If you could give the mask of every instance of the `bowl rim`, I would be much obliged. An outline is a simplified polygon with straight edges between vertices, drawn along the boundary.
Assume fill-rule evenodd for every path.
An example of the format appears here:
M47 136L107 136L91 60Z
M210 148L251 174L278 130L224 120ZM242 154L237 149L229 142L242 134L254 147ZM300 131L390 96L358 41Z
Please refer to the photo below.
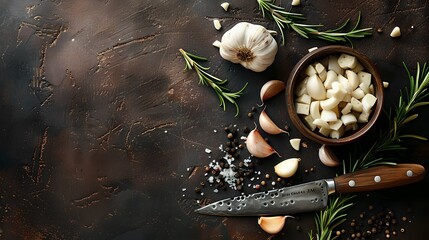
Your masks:
M286 87L286 98L288 115L295 126L305 137L322 144L331 145L341 145L350 143L360 138L370 130L377 120L382 110L384 100L383 83L379 71L373 61L363 53L353 48L340 45L330 45L328 46L320 47L308 53L297 62L289 75ZM365 71L371 73L372 77L371 81L374 85L375 95L377 99L376 105L368 122L355 131L351 134L337 139L323 136L317 132L311 131L296 112L294 103L295 95L294 91L296 83L301 79L301 72L310 64L323 59L323 58L333 54L340 54L342 53L346 53L357 57L360 64L364 67Z

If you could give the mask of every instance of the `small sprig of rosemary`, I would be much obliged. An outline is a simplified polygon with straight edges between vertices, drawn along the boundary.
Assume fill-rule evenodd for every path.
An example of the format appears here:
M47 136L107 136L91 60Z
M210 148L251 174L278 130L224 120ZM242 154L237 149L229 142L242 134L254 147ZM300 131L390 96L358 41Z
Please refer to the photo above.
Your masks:
M347 211L354 203L350 202L355 195L346 194L344 195L339 195L331 200L330 200L328 205L326 209L316 216L316 227L317 237L316 239L320 240L324 239L328 240L329 239L334 239L337 237L332 238L332 234L334 229L345 221L346 221ZM309 238L314 240L313 232L309 231Z
M207 59L187 52L181 48L179 50L185 60L186 64L184 70L189 70L193 69L196 71L199 78L199 84L201 84L212 87L216 93L220 101L220 108L221 106L225 112L226 110L226 100L233 104L236 108L236 112L235 116L238 116L239 112L239 107L235 99L239 98L242 94L245 88L247 87L248 83L245 84L240 90L236 92L232 92L224 86L227 82L227 80L223 80L206 72L211 68L209 67L204 67L195 61L207 61Z
M405 93L401 91L398 104L396 108L394 117L389 113L390 124L388 129L382 132L378 135L378 139L369 149L366 153L355 159L350 159L348 171L352 172L378 165L385 164L396 164L395 162L387 161L378 154L383 153L390 151L405 150L407 149L401 145L401 141L407 138L412 138L422 140L428 140L424 137L413 134L406 134L402 133L403 127L418 117L419 115L411 112L421 106L429 105L429 101L425 101L429 95L427 91L429 84L429 68L425 63L421 69L419 62L417 63L416 76L412 76L405 64L404 65L408 75L409 81L409 87ZM326 240L336 239L337 235L332 237L332 233L336 227L346 220L346 216L345 212L354 204L351 200L357 195L336 195L329 199L328 208L317 213L315 218L316 228L316 237L315 239L311 230L309 234L309 239ZM343 162L343 173L347 173L346 162Z
M285 41L284 31L285 27L292 29L304 38L315 38L325 40L331 42L349 42L351 46L352 44L351 38L362 38L368 35L372 35L372 28L367 28L357 29L360 22L360 12L354 27L350 31L342 32L351 19L349 19L336 29L323 31L317 30L325 25L318 24L307 24L297 23L297 21L301 21L306 19L303 14L286 11L283 7L276 5L274 0L257 0L260 9L264 18L267 16L273 20L274 20L280 31L282 39L281 45L284 45Z

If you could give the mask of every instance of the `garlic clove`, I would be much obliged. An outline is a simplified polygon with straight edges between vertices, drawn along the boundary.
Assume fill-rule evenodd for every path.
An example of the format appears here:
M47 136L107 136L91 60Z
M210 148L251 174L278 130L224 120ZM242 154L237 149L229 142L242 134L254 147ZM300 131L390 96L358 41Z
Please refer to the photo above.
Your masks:
M308 78L306 86L308 94L309 95L314 99L317 100L322 100L326 98L326 89L324 86L324 85L320 79L317 75L313 75Z
M285 224L287 217L290 217L288 216L263 216L258 218L258 223L261 228L266 232L270 234L276 234L280 232L283 228Z
M275 135L282 133L287 133L288 135L288 132L282 129L276 125L268 115L264 109L260 114L259 117L259 123L261 127L265 132L270 134Z
M331 167L335 167L340 165L340 161L338 159L332 151L332 149L324 144L319 148L319 149L318 153L320 161L326 166Z
M293 176L296 172L298 168L299 162L302 160L299 158L291 158L284 160L276 165L274 167L275 173L279 176L285 178L287 178Z
M268 99L273 97L281 92L285 89L285 84L283 81L279 80L269 80L263 85L260 91L260 96L261 104L260 106L264 105L264 101Z
M270 145L265 140L260 133L256 127L248 134L248 135L246 139L246 146L250 154L256 157L260 158L264 158L269 156L273 154L278 154L276 155L280 156L274 148Z

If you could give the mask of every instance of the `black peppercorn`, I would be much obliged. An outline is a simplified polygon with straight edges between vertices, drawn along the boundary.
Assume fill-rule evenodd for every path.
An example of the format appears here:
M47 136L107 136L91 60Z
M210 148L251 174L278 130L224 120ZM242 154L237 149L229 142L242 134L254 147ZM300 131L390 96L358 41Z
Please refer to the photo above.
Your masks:
M250 131L250 130L247 126L243 128L243 132L245 133L249 133Z

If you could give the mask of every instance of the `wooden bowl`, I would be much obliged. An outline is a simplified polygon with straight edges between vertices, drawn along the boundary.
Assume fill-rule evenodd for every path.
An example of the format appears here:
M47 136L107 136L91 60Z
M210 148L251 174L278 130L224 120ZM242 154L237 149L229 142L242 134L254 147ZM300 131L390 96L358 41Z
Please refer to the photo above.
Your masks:
M353 142L360 138L371 129L377 120L382 110L384 94L383 93L383 83L378 70L372 61L367 56L352 48L344 46L333 45L331 46L322 47L312 51L303 57L295 66L291 72L287 82L286 91L287 110L290 118L294 126L306 137L311 140L322 144L331 145L341 145ZM303 115L297 113L295 101L296 96L295 93L296 87L303 79L303 73L309 65L322 60L331 55L340 55L343 53L348 54L356 57L359 63L363 66L364 70L372 75L371 80L374 87L374 96L378 99L372 109L368 122L358 124L358 129L346 131L344 135L338 139L322 135L317 128L313 131L310 129L304 119Z

